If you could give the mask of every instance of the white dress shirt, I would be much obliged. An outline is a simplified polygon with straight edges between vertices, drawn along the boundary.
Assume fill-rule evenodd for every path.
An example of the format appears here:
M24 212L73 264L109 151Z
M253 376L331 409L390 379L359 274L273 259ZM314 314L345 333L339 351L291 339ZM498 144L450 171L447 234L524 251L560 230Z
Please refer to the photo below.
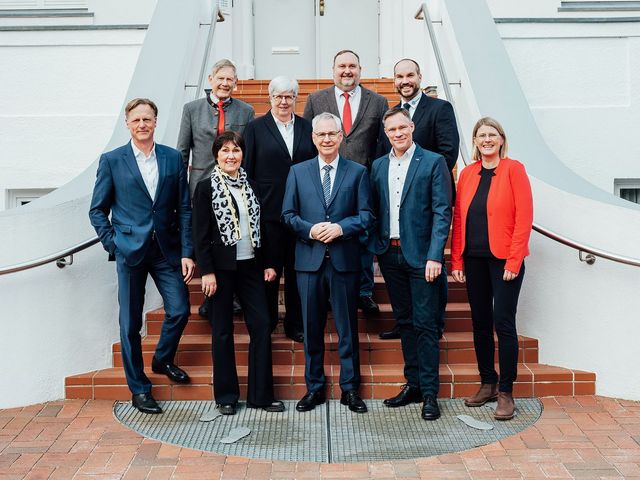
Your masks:
M357 115L362 95L361 94L361 87L358 85L356 88L349 92L349 101L351 109L352 123L354 123ZM343 121L343 111L345 103L345 99L343 95L345 92L341 90L336 86L334 89L339 112L341 120Z
M286 123L281 122L279 119L273 116L277 127L285 143L291 158L293 158L294 129L295 115L292 115L291 120Z
M131 140L131 146L139 169L148 192L152 200L156 198L155 197L159 176L157 160L155 150L155 143L148 157L140 150L136 147L135 143Z
M230 192L234 198L238 208L240 233L241 237L236 246L236 260L245 260L254 258L255 254L251 239L249 228L249 222L248 211L244 196L243 196L240 188L229 187Z
M404 107L405 103L409 103L409 114L412 119L414 115L418 105L422 97L423 94L420 90L417 95L415 95L412 99L408 101L402 98L401 99L401 106Z
M389 212L390 228L390 239L400 239L400 228L399 224L400 218L400 206L402 194L409 166L416 148L414 142L409 149L401 156L397 157L392 149L389 155L389 162L388 183L390 208Z

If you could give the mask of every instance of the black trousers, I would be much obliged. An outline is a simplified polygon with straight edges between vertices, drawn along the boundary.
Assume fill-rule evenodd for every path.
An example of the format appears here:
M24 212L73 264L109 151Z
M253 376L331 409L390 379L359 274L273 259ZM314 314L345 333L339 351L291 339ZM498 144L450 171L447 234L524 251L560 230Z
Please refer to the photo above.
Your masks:
M441 333L442 292L446 281L446 271L444 267L441 274L434 282L426 282L424 268L414 268L407 263L400 247L391 246L384 254L378 256L380 267L388 290L394 316L400 331L402 351L405 364L404 371L405 378L410 386L420 388L422 395L437 396L439 388L439 340Z
M266 406L274 402L270 327L264 283L263 272L254 259L237 261L237 271L223 270L216 272L217 289L212 298L209 319L212 329L212 345L214 396L218 404L235 404L239 398L239 386L235 358L233 319L233 294L236 293L243 308L243 312L250 339L248 361L248 381L247 402L259 406Z
M519 346L516 328L516 318L517 304L525 270L523 263L518 276L510 281L503 281L505 260L493 258L481 258L464 256L464 260L467 290L471 309L475 352L482 383L491 384L499 383L499 392L512 392L513 384L517 377L517 367ZM498 349L500 376L495 369L495 356L494 327L498 340Z
M282 276L284 272L284 288L285 310L284 324L285 333L290 334L303 331L302 312L296 277L296 272L294 268L295 260L295 244L296 240L295 236L281 224L272 223L269 224L269 234L276 238L284 254L283 263L283 270L277 271L276 281L266 283L266 290L271 331L275 330L278 321L279 288L281 275Z

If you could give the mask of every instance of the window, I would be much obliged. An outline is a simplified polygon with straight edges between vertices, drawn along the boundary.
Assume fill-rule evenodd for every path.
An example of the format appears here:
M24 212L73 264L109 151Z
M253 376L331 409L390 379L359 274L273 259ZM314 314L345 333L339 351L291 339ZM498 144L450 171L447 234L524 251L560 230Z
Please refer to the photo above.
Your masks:
M24 205L51 192L55 188L43 188L39 189L7 189L6 208L9 209Z
M640 179L614 179L614 193L621 198L636 203L640 204Z

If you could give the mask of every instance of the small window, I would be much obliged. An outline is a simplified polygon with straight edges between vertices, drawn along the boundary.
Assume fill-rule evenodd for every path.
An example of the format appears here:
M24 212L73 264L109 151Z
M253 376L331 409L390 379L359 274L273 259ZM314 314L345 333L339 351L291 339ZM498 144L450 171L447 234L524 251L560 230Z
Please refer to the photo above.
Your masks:
M640 204L640 179L614 179L614 193L621 198L632 202Z
M42 188L38 189L7 189L6 208L9 209L25 205L36 199L41 197L56 189L53 188Z

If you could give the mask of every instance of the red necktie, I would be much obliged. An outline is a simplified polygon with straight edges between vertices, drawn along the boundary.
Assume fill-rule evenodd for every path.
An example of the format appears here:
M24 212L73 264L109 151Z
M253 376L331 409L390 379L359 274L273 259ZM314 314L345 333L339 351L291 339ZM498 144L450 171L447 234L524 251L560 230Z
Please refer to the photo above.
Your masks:
M224 103L223 101L219 101L217 104L218 111L218 115L217 134L220 135L225 129L225 116L223 107Z
M344 92L343 95L345 99L345 103L343 109L343 128L346 136L348 135L352 127L352 118L351 107L349 101L350 96L348 92Z

